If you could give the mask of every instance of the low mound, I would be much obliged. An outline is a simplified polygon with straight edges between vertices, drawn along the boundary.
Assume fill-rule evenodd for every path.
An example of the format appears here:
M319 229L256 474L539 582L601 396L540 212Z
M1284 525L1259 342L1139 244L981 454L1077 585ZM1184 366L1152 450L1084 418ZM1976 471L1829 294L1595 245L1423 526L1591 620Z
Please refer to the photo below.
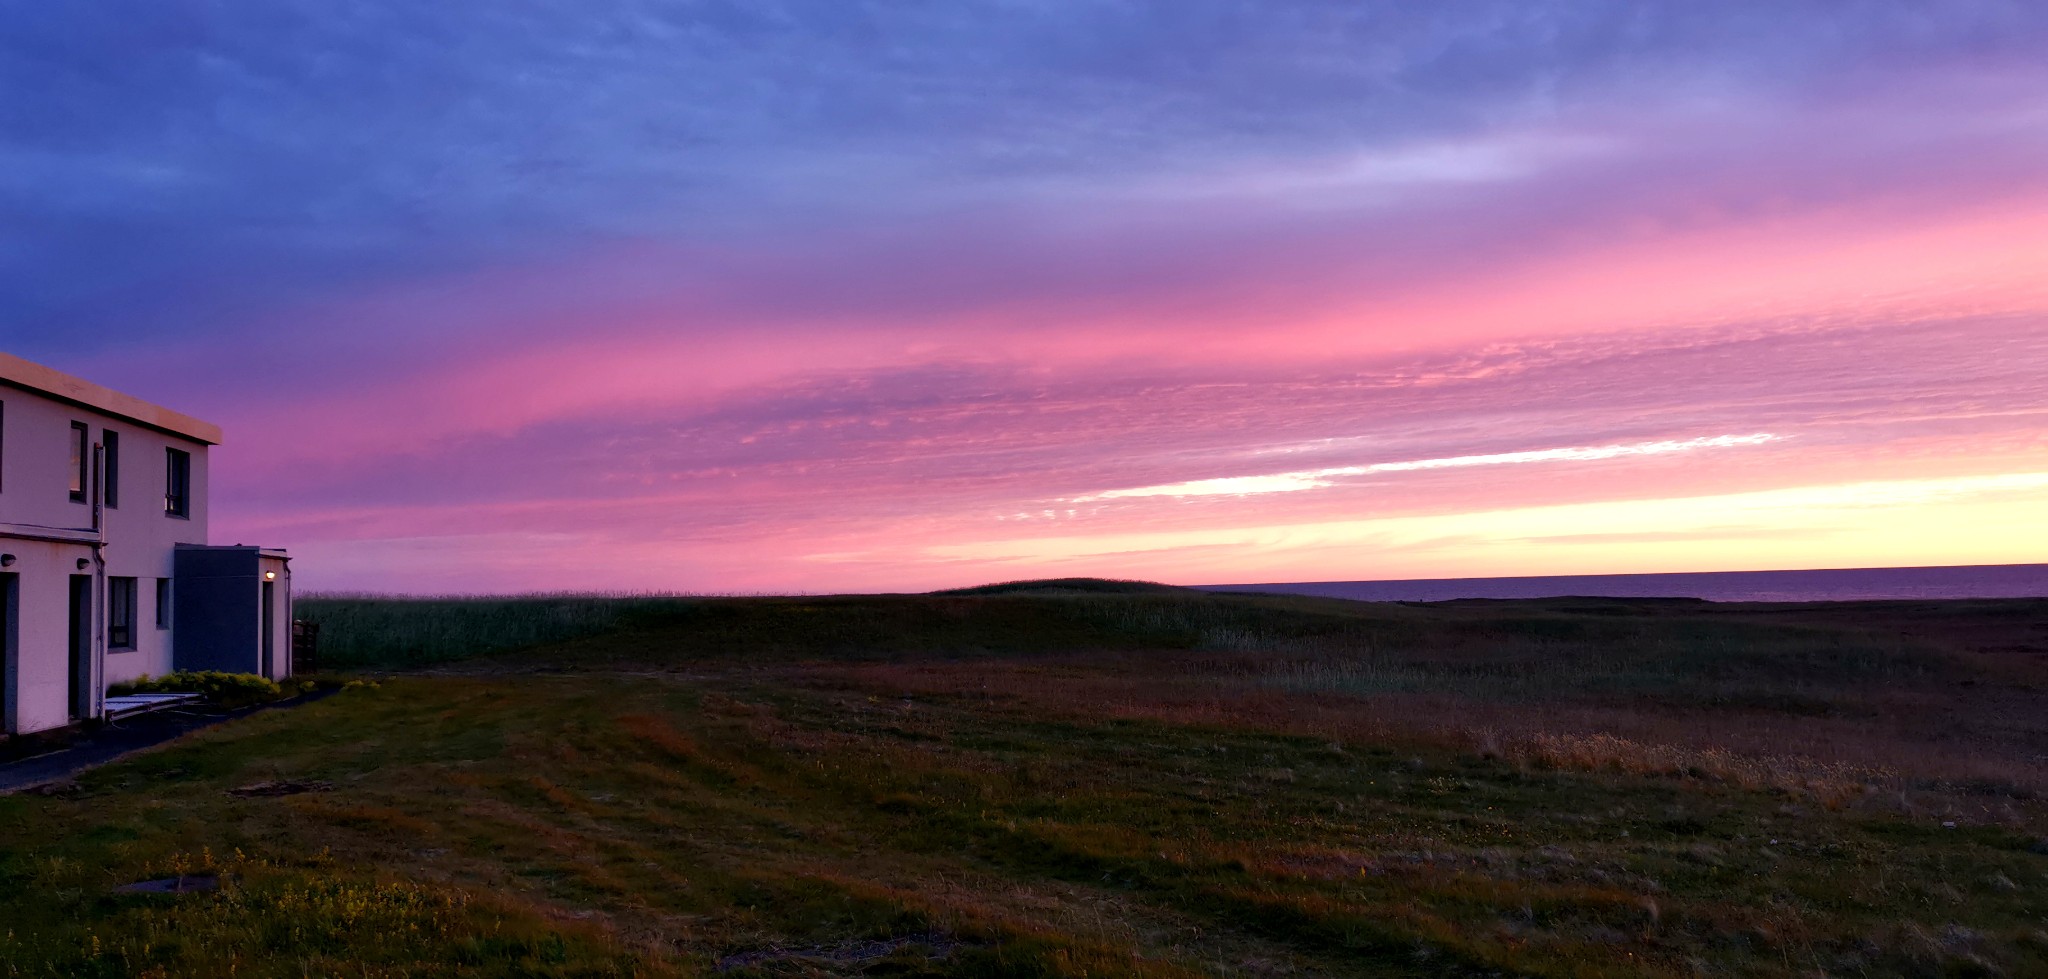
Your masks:
M939 596L989 596L1019 594L1162 594L1185 593L1194 590L1154 582L1077 577L1073 578L1040 579L1003 582L965 588L943 590L928 593Z

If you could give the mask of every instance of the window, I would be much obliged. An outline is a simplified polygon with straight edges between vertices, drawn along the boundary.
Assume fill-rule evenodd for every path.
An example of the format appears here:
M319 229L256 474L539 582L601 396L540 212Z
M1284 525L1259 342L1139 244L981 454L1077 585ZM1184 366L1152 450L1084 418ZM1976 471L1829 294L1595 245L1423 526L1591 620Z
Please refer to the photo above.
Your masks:
M156 578L155 583L155 624L157 629L162 630L170 629L172 624L172 578Z
M167 448L166 487L164 501L165 512L168 516L184 518L189 516L190 468L190 454L174 448Z
M71 422L70 452L71 450L69 497L74 502L86 502L88 482L89 450L89 428L84 422Z
M108 647L115 650L132 650L136 647L135 628L137 613L137 579L133 577L109 577L108 582Z
M119 433L112 430L103 430L103 458L102 489L104 505L109 509L118 508L119 458Z

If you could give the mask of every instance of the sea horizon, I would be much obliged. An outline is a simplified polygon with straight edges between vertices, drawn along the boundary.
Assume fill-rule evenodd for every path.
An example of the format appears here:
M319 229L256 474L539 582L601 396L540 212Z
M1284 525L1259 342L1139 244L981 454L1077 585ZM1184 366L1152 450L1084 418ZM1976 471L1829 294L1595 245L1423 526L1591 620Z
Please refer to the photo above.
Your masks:
M1370 601L1446 601L1462 599L1524 599L1570 597L1640 598L1690 598L1718 602L1793 602L2027 598L2048 597L2048 563L1980 565L1526 576L1210 584L1190 586L1200 590L1276 593Z

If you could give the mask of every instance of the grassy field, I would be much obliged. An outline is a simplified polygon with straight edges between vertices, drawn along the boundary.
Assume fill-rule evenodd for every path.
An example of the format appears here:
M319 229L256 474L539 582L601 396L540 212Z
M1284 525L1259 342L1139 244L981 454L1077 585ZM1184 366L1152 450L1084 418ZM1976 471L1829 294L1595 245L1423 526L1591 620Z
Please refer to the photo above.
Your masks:
M1581 600L1380 605L1068 582L930 596L782 599L309 600L333 660L384 673L380 684L217 728L39 795L0 798L0 976L1222 976L2030 976L2048 966L2048 602L1759 606ZM218 891L124 896L116 885L178 874L217 876Z

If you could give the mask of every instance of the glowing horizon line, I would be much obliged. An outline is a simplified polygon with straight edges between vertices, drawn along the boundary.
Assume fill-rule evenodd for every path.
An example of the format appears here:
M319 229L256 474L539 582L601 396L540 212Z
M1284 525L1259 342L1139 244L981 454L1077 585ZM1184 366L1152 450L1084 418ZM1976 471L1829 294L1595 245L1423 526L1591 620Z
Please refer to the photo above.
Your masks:
M1769 432L1599 446L1582 446L1392 462L1247 476L1222 477L1114 490L1074 498L1068 502L1083 503L1118 499L1160 497L1235 496L1304 491L1335 486L1334 477L1453 468L1563 461L1593 461L1630 456L1655 455L1701 449L1765 444L1786 438Z

